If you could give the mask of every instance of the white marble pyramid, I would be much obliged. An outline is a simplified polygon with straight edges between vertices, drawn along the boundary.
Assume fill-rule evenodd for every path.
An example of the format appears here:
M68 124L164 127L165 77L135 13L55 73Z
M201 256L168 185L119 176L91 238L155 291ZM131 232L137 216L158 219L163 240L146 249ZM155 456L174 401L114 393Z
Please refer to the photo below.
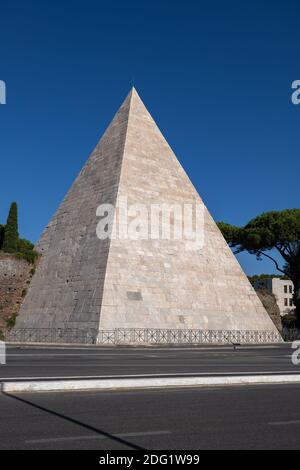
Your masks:
M76 330L81 332L83 341L114 342L203 342L224 342L237 340L241 342L270 342L281 341L281 337L188 177L135 90L133 88L76 179L38 243L37 250L43 253L17 320L15 331L30 331L30 338L47 331L52 333L55 342ZM125 200L129 207L138 204L150 209L157 204L202 207L202 243L199 249L189 249L185 239L161 239L143 235L135 239L117 236L100 240L95 232L100 219L96 214L97 208L103 204L123 207ZM176 221L176 215L169 219L173 227ZM114 229L119 222L116 217Z

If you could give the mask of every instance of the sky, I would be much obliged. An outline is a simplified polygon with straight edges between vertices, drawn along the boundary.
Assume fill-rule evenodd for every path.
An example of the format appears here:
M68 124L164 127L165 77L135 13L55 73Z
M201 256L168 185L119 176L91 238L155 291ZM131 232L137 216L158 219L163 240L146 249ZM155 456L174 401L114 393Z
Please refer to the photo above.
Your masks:
M70 0L12 1L0 3L0 79L6 82L8 103L0 106L0 155L1 159L0 222L5 223L10 202L18 201L20 236L36 241L133 84L151 113L215 219L242 226L261 212L299 207L300 137L300 107L291 102L292 82L300 79L299 45L300 41L300 3L296 1L236 1L168 0L134 1ZM238 258L247 274L275 272L270 262L259 262L252 256L243 253Z

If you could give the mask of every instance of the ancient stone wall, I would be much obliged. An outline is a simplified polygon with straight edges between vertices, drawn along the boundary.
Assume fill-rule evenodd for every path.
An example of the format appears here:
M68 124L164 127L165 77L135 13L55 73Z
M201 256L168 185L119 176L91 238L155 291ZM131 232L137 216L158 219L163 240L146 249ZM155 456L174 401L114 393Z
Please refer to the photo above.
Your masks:
M281 332L282 330L282 323L281 319L280 310L276 301L276 297L266 289L262 289L257 291L257 294L263 305L277 329Z
M14 326L16 316L19 310L21 304L25 296L32 276L34 271L34 267L26 261L18 259L12 255L3 253L0 252L0 336L5 334L7 330Z

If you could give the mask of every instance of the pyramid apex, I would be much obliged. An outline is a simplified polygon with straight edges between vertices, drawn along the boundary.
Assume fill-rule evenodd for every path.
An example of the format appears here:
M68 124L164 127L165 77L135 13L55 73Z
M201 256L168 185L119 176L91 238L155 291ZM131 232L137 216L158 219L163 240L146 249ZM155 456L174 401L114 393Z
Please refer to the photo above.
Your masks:
M127 103L130 107L132 100L132 98L136 97L140 99L139 95L135 87L133 86L132 86L126 98L124 103Z
M132 97L136 97L140 98L138 93L135 87L133 85L130 91L131 98Z
M136 103L137 104L139 102L143 104L143 106L145 106L135 87L133 86L132 86L122 106L120 107L124 106L129 110L131 110L136 107L135 106L134 103Z

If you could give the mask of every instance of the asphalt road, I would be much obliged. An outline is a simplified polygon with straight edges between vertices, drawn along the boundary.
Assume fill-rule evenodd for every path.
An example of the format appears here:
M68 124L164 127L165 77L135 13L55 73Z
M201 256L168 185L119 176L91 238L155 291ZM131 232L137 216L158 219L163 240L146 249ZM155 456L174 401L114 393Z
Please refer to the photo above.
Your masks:
M293 366L291 359L292 350L290 345L284 344L279 346L253 347L247 347L243 346L234 351L232 347L205 348L201 347L117 347L113 348L89 347L37 347L29 346L25 347L7 346L7 365L0 367L0 381L6 379L36 377L98 377L112 375L116 376L125 375L153 375L160 374L164 375L193 374L217 374L266 373L300 373L300 366Z
M96 449L100 450L123 449L198 449L300 449L300 385L281 385L279 386L265 386L205 389L157 390L118 392L105 392L23 394L18 396L0 395L0 449Z

